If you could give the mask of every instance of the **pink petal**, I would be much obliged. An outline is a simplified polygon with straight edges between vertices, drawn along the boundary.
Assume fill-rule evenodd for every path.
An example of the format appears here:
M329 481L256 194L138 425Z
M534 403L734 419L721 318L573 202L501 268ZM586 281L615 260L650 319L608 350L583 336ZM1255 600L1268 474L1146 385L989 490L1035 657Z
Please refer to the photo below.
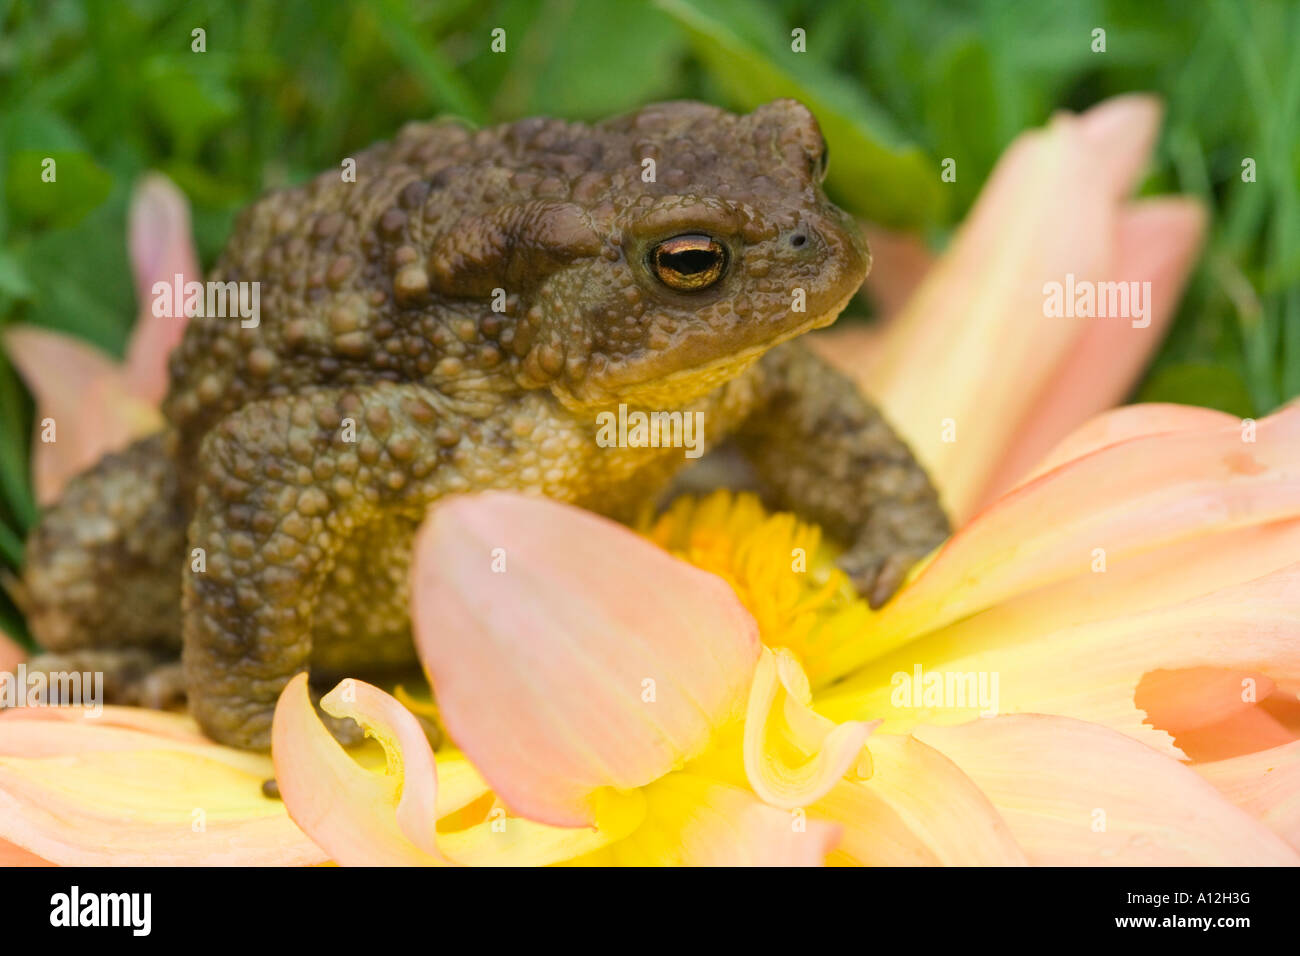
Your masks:
M413 575L413 618L417 648L434 687L448 731L513 813L558 827L592 824L594 795L602 786L625 790L647 784L703 751L714 729L741 715L760 646L754 621L724 581L678 560L616 523L557 502L502 493L451 499L434 507L417 537Z
M284 689L277 705L272 732L272 758L281 795L290 817L336 862L346 865L443 865L447 863L436 845L437 781L434 757L425 734L415 717L388 695L364 682L349 680L338 686L321 704L328 712L360 720L367 732L379 738L389 764L384 775L365 769L339 745L317 716L308 694L306 674L297 675Z
M188 316L162 317L153 315L154 285L158 282L175 283L178 274L183 282L203 280L191 234L189 208L185 197L164 175L150 174L139 183L132 198L129 214L128 243L139 306L137 321L126 352L126 381L130 392L149 405L160 406L168 385L167 357L182 338Z
M880 363L871 378L861 380L936 479L947 505L960 520L969 514L1011 440L1079 338L1097 319L1045 317L1043 285L1048 281L1117 279L1114 244L1122 199L1133 187L1152 145L1159 123L1159 105L1151 98L1132 96L1113 99L1078 117L1058 115L1046 129L1022 134L1003 155L966 222L898 318L889 324ZM945 426L955 427L955 441Z
M901 310L932 267L935 259L924 240L918 235L894 231L869 223L862 223L862 230L871 252L872 268L862 289L886 319Z
M1208 408L1162 403L1146 403L1116 408L1096 415L1066 435L1018 481L1018 485L1024 484L1074 459L1082 457L1107 446L1143 436L1179 431L1206 431L1240 423L1235 416Z
M1038 715L1019 715L980 720L958 726L918 728L915 735L948 756L971 777L997 807L1033 865L1298 865L1300 857L1271 831L1231 803L1192 770L1123 735L1085 722Z
M879 734L872 739L874 774L868 782L840 782L809 811L812 815L839 823L844 830L834 858L842 861L877 866L949 865L976 866L1025 864L1025 856L996 808L960 768L938 751L913 737Z
M1090 416L1124 400L1163 337L1205 235L1206 212L1199 202L1181 197L1136 202L1120 211L1112 276L1121 281L1150 281L1149 325L1139 328L1127 320L1091 319L1034 406L1029 418L1018 429L982 495L983 504L994 499L1027 473L1055 443Z
M2 631L0 631L0 672L12 671L20 662L26 659L26 652L24 648Z
M884 343L884 326L879 323L869 325L855 322L843 322L831 328L810 333L805 338L807 345L831 365L860 383L870 382L875 362L879 360Z
M1300 851L1300 741L1294 741L1278 747L1225 760L1195 765L1194 770L1215 787L1233 803L1274 831L1294 849Z
M45 505L55 500L68 480L100 459L105 453L119 449L162 426L161 414L149 404L132 395L119 367L110 359L86 343L63 334L28 326L13 326L3 332L3 341L9 356L36 398L37 409L33 447L34 484L38 502ZM46 418L54 421L54 442L42 441Z

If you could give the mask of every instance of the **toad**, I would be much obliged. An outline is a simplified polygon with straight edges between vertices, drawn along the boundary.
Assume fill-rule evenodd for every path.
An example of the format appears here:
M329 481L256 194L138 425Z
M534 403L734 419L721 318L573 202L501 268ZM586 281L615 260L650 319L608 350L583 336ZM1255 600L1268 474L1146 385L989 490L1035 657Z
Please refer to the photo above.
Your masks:
M414 660L406 599L412 535L429 506L445 495L506 488L561 499L626 522L659 496L688 457L670 442L596 441L607 416L690 416L705 447L725 442L747 459L768 500L821 525L846 548L841 562L874 606L886 601L912 564L945 539L948 523L925 471L853 383L792 339L833 322L864 280L870 256L854 222L822 193L827 149L814 116L798 102L782 99L742 116L695 102L662 103L596 125L535 118L474 131L452 122L408 125L396 136L302 186L272 193L243 212L209 280L258 284L258 320L208 315L191 321L171 359L165 430L116 453L74 480L31 534L23 585L32 630L47 652L30 667L104 670L115 699L158 704L178 687L207 735L236 747L267 750L277 696L290 678L405 666Z

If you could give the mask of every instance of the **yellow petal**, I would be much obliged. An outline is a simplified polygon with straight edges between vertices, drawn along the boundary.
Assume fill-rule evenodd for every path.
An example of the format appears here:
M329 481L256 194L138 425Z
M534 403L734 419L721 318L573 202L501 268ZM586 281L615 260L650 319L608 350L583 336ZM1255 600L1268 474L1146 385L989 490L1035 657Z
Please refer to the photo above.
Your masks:
M789 810L806 806L820 799L849 772L860 780L871 775L871 757L864 745L874 725L856 720L838 725L812 711L811 690L799 663L787 649L764 650L757 666L749 700L744 733L744 763L749 783L760 799L773 806Z
M645 821L629 837L613 845L599 861L636 866L820 866L835 844L839 828L826 822L809 818L802 810L787 811L768 806L744 788L684 772L668 774L645 789L647 812Z
M196 735L160 734L107 722L46 718L52 710L8 711L0 721L0 845L7 842L44 859L63 865L300 865L322 863L327 856L294 825L280 802L263 796L261 784L273 774L269 758L218 746Z

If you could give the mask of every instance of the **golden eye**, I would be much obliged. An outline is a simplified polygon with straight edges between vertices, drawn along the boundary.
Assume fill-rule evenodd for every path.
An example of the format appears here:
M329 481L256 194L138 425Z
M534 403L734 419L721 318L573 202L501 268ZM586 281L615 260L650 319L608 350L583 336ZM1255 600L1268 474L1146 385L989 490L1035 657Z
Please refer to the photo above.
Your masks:
M656 277L668 287L678 291L694 292L710 287L722 277L728 261L727 251L723 245L709 236L698 234L678 236L662 241L651 250L649 258L650 266Z

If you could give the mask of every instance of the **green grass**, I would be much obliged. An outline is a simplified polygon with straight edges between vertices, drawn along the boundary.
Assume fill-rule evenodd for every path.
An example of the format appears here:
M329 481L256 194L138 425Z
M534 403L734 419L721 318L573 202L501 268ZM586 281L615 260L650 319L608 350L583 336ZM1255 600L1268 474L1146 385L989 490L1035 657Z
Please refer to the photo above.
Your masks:
M963 215L1000 152L1016 134L1062 108L1080 109L1117 92L1148 89L1165 97L1169 115L1145 191L1200 195L1213 211L1211 239L1166 343L1136 394L1144 399L1211 405L1242 415L1260 415L1300 392L1300 60L1300 4L1281 0L1088 0L1060 5L1027 0L770 0L380 0L356 4L279 0L164 2L160 0L0 0L0 324L22 321L68 331L120 355L134 308L124 245L126 204L131 184L148 169L162 169L190 196L201 257L210 264L240 207L267 189L302 180L414 119L454 113L481 124L541 113L593 119L659 99L693 96L741 109L777 95L799 96L822 118L834 156L828 188L837 201L863 216L925 232L938 243ZM35 513L27 468L32 404L0 355L0 564L14 566ZM942 189L935 171L942 156L960 157L960 183ZM58 159L58 194L38 187L41 159ZM0 595L0 628L17 629L19 615ZM807 31L807 53L790 52L793 27ZM1247 156L1256 162L1257 183L1242 183L1240 166ZM1090 51L1091 30L1107 30L1107 52ZM493 28L506 30L506 54L488 48ZM206 30L206 53L191 52L193 29Z

